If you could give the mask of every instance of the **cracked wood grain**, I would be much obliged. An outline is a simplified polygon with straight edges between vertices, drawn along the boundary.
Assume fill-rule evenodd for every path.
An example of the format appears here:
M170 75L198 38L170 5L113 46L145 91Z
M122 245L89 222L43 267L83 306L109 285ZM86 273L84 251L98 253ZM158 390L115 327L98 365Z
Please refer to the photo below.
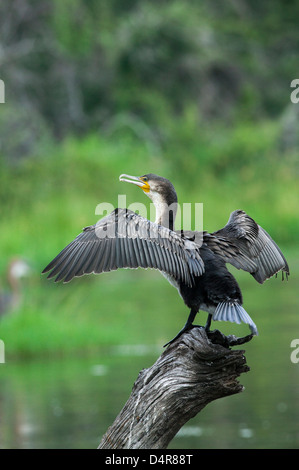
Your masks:
M203 328L193 328L168 347L151 367L140 372L133 387L131 395L112 425L107 431L100 442L99 449L165 449L182 426L189 420L196 415L209 403L217 399L242 392L244 387L236 380L241 374L249 370L245 359L243 350L235 350L211 342Z

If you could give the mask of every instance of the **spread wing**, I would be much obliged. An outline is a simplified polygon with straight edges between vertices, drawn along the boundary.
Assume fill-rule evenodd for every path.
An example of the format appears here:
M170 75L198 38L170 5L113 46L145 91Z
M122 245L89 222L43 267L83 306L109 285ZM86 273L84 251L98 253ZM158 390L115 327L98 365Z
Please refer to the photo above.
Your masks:
M122 268L154 268L173 276L176 280L181 281L191 286L193 282L193 276L201 276L204 271L204 265L199 253L199 250L195 243L185 240L173 231L152 222L127 209L115 209L112 213L100 220L97 224L87 227L48 264L43 273L51 271L47 278L56 277L55 282L62 280L68 282L75 277L81 276L85 274L106 272Z
M289 276L289 268L286 260L280 249L267 232L242 210L233 211L225 227L211 234L204 233L203 237L204 241L214 253L218 255L225 261L240 269L250 272L259 283L263 283L264 281L280 271L284 272Z

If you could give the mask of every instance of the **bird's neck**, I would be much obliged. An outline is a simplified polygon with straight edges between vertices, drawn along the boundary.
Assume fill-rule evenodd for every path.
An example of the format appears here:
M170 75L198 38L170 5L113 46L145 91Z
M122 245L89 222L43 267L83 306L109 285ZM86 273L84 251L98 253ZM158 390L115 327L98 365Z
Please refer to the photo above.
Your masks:
M157 197L152 199L155 206L156 212L156 216L155 223L166 227L171 230L175 230L175 219L177 211L177 200L170 201L166 201L164 198Z
M16 296L20 291L20 283L18 278L13 276L10 272L7 277L7 280L8 284L14 294L15 292Z

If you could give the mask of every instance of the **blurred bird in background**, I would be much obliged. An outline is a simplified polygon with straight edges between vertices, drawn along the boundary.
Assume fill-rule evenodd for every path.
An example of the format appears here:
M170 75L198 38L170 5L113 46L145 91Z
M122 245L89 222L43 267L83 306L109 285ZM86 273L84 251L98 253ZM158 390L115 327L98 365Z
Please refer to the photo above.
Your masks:
M17 309L21 303L22 299L22 279L28 276L31 272L31 268L27 261L19 257L13 257L10 261L7 267L5 282L7 286L6 288L0 290L0 317Z

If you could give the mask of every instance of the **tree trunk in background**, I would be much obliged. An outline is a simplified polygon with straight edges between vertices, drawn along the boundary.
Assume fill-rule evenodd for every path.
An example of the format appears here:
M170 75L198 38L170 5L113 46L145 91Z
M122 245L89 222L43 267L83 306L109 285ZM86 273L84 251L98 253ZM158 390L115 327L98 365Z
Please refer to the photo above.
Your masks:
M243 387L237 380L240 374L249 370L242 350L232 350L219 344L212 343L203 328L193 328L168 347L151 367L140 372L132 390L131 395L124 407L104 436L98 448L103 449L165 449L182 426L199 412L209 403L216 399L235 394L243 391Z

